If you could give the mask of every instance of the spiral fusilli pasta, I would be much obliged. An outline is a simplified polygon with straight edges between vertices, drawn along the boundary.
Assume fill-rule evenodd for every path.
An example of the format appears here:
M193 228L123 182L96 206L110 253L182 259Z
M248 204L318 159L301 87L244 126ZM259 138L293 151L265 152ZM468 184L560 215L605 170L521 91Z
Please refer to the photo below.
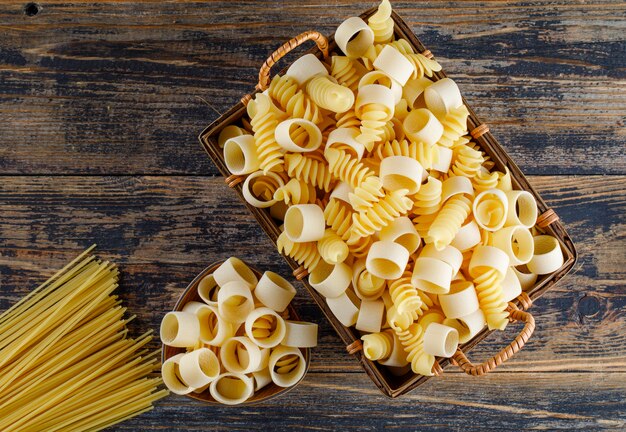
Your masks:
M440 120L444 128L443 134L438 143L441 146L450 148L469 141L467 138L463 138L466 133L467 135L467 119L470 113L464 105L462 105L457 108L452 109L444 118Z
M309 184L304 181L295 178L290 180L284 186L277 188L273 194L273 198L278 201L283 201L287 204L300 204L315 203L317 198L315 186Z
M471 179L477 175L481 168L483 161L482 156L480 152L467 145L461 145L453 148L453 154L452 165L450 169L449 175L454 175L467 177Z
M483 192L483 191L496 188L498 184L499 174L498 172L489 172L483 165L472 179L472 184L474 188L477 193Z
M342 240L347 241L350 236L350 232L353 212L349 204L340 199L331 198L324 209L324 215L327 226L328 226L340 236Z
M410 44L404 39L399 39L390 43L390 44L406 57L411 63L415 69L411 78L414 79L418 79L425 76L432 77L435 72L441 71L442 67L438 62L419 53L415 53Z
M362 78L363 74L359 72L360 65L356 61L344 56L333 56L331 63L331 75L336 79L338 83L348 88L354 92L357 92L359 81Z
M328 161L330 171L335 178L344 182L348 183L351 187L356 188L360 186L368 177L374 176L374 173L370 169L366 167L355 158L345 151L333 148L326 148L325 152L325 156Z
M462 194L458 194L447 200L433 221L425 237L425 242L434 244L437 249L441 249L450 244L456 234L471 211L471 200Z
M391 17L392 8L389 0L382 0L376 13L369 18L368 23L374 34L374 43L385 43L390 41L393 39L394 27L394 23Z
M399 313L403 314L404 313L421 311L422 303L421 297L419 295L416 288L411 284L411 272L405 272L400 278L394 281L389 281L388 284L389 292L393 302Z
M325 261L331 264L337 264L346 260L349 253L349 249L346 243L336 232L331 229L326 229L323 237L319 240L317 244L320 255Z
M503 278L495 269L491 268L480 274L473 279L479 302L485 316L489 329L493 330L496 329L503 330L506 326L508 322L508 313L506 312L507 304L503 299L501 282Z
M321 108L329 110L336 113L341 113L350 109L354 103L354 94L352 90L339 84L333 82L326 76L316 76L309 81L306 86L307 93L315 104Z
M325 160L313 157L315 156L306 156L296 153L286 154L284 158L287 172L290 176L319 188L327 192L331 190L333 181L331 173Z
M422 143L410 142L406 140L392 140L394 141L387 142L379 146L375 149L374 155L379 161L387 157L396 156L403 156L410 157L417 160L424 169L429 169L432 167L432 163L437 161L438 157L438 153L435 147Z
M351 235L346 242L348 246L350 253L357 259L366 257L369 251L370 246L374 242L374 238L370 236L364 237L355 237ZM353 217L357 215L356 212ZM352 233L352 231L349 232Z
M318 106L312 101L310 97L300 90L296 81L292 78L288 76L282 76L276 75L271 82L268 91L272 99L276 101L283 110L290 116L294 118L302 118L311 121L316 124L320 124L324 119L322 112Z
M267 95L257 95L257 98L248 105L248 112L251 118L251 123L254 133L254 138L257 149L257 155L260 162L260 167L266 175L268 171L283 172L283 156L280 145L275 141L274 132L279 122L271 109L272 103Z
M363 181L357 188L355 188L353 193L349 195L350 202L354 210L361 212L365 211L373 207L385 194L384 194L382 182L378 176L370 176Z
M412 208L413 204L412 200L406 196L407 190L397 190L388 193L378 202L373 205L373 207L363 212L353 215L352 237L365 237L373 234L389 224L394 219L405 214Z
M354 128L360 130L361 121L356 115L354 110L349 110L343 113L337 113L335 116L336 122L336 128Z
M391 118L390 112L388 111L387 107L381 104L370 103L361 108L360 115L358 113L357 115L361 122L360 130L360 134L357 138L357 140L364 144L367 150L370 151L373 149L375 143L381 141L386 134L386 129L387 123Z
M413 221L420 236L424 238L427 234L441 207L442 183L441 181L430 176L426 183L421 187L419 191L414 197L414 204L411 212L414 216Z
M297 262L305 267L308 271L313 271L322 259L318 251L316 242L295 243L288 239L284 231L278 238L276 243L279 252L294 259Z
M363 342L363 351L366 358L373 361L386 359L391 354L394 341L393 340L393 336L386 332L378 332L364 335L360 338Z

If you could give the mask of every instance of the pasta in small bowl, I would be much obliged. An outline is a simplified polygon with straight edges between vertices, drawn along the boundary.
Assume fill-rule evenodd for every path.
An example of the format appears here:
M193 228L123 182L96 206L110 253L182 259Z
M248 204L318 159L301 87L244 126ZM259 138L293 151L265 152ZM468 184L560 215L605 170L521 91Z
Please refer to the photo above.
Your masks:
M162 374L164 383L174 393L211 404L236 405L248 405L266 401L285 393L300 383L306 374L310 361L310 348L317 345L317 325L300 321L296 311L290 303L297 291L287 280L270 271L262 273L234 256L226 260L212 264L200 273L182 293L173 310L163 317L160 332L162 344Z

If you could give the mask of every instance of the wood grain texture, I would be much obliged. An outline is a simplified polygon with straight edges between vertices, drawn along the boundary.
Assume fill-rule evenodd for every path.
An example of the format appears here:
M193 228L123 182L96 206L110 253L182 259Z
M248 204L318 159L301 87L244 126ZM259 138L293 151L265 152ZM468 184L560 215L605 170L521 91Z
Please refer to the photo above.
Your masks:
M301 31L315 29L329 35L343 18L360 13L374 4L343 0L298 2L278 1L41 1L36 16L24 14L25 0L0 2L0 212L0 310L5 309L94 241L101 256L119 262L123 275L120 294L137 318L130 330L157 329L163 312L170 309L188 282L210 262L235 255L288 276L289 269L243 205L225 185L197 142L197 133L254 86L259 65L274 48ZM311 371L302 384L285 398L245 409L215 409L174 395L160 402L154 411L114 428L119 431L300 429L417 430L626 429L626 215L626 41L626 4L617 0L445 1L429 2L393 1L394 7L432 51L500 141L563 221L581 253L576 270L532 306L538 327L528 345L508 363L482 379L469 377L451 368L412 393L394 401L384 398L352 358L301 287L295 301L303 319L320 323L320 346L312 351ZM472 351L472 359L485 359L510 340L509 332L495 334Z
M626 329L625 250L626 176L534 176L530 180L564 220L580 251L578 270L540 299L532 309L539 326L531 340L515 358L484 379L469 377L448 367L442 380L434 379L408 396L393 401L383 398L358 365L347 356L336 335L300 286L295 303L303 318L321 324L319 347L312 351L311 369L303 384L290 397L265 405L238 410L203 407L174 395L159 404L154 412L119 426L119 430L200 429L211 427L239 429L259 429L269 424L282 430L304 425L306 418L316 418L309 425L315 428L341 427L360 429L425 427L444 430L452 428L498 429L504 420L518 428L534 427L587 429L626 427L622 395L626 382ZM0 186L1 213L0 218L0 309L4 309L89 244L97 241L99 254L120 264L123 274L121 296L138 316L132 330L151 328L157 330L163 311L170 309L189 281L210 262L235 254L260 266L288 275L290 271L264 234L221 178L196 176L175 177L165 176L73 176L69 177L7 176ZM491 337L472 351L472 358L486 358L511 339L506 331Z
M371 3L314 0L307 2L124 2L45 2L37 15L30 17L23 14L24 1L0 3L0 134L8 145L0 147L0 172L26 174L87 173L98 174L180 174L215 173L215 169L203 156L195 137L200 130L254 86L259 64L282 42L305 30L316 29L328 34L346 17L364 11ZM394 2L395 7L456 80L472 106L491 126L494 132L523 170L530 174L625 174L626 170L624 114L626 107L626 60L624 40L626 6L621 1L482 1ZM544 162L557 158L563 162L555 166Z

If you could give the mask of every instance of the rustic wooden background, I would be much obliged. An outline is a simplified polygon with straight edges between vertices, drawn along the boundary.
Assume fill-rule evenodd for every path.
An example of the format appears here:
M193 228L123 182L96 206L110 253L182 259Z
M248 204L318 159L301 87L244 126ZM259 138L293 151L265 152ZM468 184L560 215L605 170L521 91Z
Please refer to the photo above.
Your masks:
M0 309L4 309L94 241L102 256L120 263L124 273L122 295L138 318L134 326L157 329L161 315L171 307L184 286L208 263L234 254L287 275L289 270L250 215L223 182L197 142L197 133L254 86L257 69L268 53L290 37L310 28L329 34L343 19L371 7L374 2L322 1L83 2L69 1L1 2L0 11ZM321 324L320 346L313 351L311 370L302 385L281 400L244 409L208 407L174 395L159 403L154 411L119 426L116 430L295 429L521 429L624 429L626 425L626 255L626 128L626 3L616 0L488 1L395 2L395 7L458 83L468 100L564 222L581 252L576 271L532 307L539 327L530 343L510 362L485 378L472 378L452 370L398 400L385 399L345 352L340 342L302 290L295 301L303 317ZM485 358L509 340L511 333L492 337L471 353L474 358Z

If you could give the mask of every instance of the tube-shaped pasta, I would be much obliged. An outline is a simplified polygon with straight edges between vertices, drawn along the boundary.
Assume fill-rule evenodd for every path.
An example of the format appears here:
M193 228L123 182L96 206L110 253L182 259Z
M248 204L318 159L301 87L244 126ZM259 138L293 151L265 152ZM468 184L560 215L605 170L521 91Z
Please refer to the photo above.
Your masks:
M265 208L270 207L276 203L276 199L274 197L275 191L284 186L284 181L277 173L271 172L264 174L263 171L257 171L247 176L242 187L242 192L245 200L251 205L258 208Z
M269 361L269 369L272 380L275 384L281 387L290 387L294 385L303 378L306 371L306 362L302 353L298 348L282 346L280 346L272 350Z
M215 280L213 274L209 274L202 279L199 283L197 288L198 294L203 301L208 305L217 306L217 291L219 291L219 286Z
M220 316L216 301L215 306L208 305L204 308L198 310L197 314L200 321L200 327L201 331L200 336L200 341L205 344L219 347L229 338L234 336L236 329L233 325Z
M472 210L476 223L483 229L492 232L500 230L504 225L507 217L508 209L508 201L506 195L501 191L497 189L493 189L482 192L475 197L472 206Z
M230 257L213 272L213 278L221 288L222 287L229 282L238 281L248 285L252 289L258 283L258 279L252 270L241 260L235 257Z
M214 352L207 348L201 348L185 354L179 359L179 371L181 380L196 390L209 384L217 378L220 372L220 366L219 361Z
M557 270L563 265L564 259L562 250L558 240L554 237L549 235L534 236L534 253L527 265L528 269L532 272L539 275L552 273Z
M294 321L285 321L286 327L286 334L281 344L289 347L308 348L317 346L318 325L313 323Z
M285 311L288 305L295 296L296 294L296 289L286 280L276 273L267 270L262 276L255 289L255 297L265 306L279 312Z
M244 336L239 336L228 339L220 349L220 359L224 368L229 372L247 374L253 372L262 368L262 360L263 356L260 347L248 337Z
M286 328L284 320L278 313L271 309L266 307L254 309L246 318L245 323L245 332L249 339L261 348L272 348L281 343L285 336Z
M221 131L218 137L218 147L223 148L226 141L237 136L239 136L247 134L246 130L242 128L235 125L228 125Z
M254 392L254 383L253 379L243 374L237 373L224 373L211 383L209 388L211 396L217 401L223 404L230 405L235 405L243 403L251 397Z
M254 137L250 135L241 135L230 139L226 141L223 150L224 162L231 173L237 175L243 175L251 173L258 169L261 164L256 146Z
M392 241L376 241L370 247L366 260L366 267L369 272L375 276L389 280L394 280L401 276L403 271L407 266L409 258L409 253L407 249L401 245Z
M194 388L185 383L180 376L180 359L186 354L181 353L167 359L163 364L161 368L161 373L163 381L169 390L178 395L183 395L191 393L194 389Z
M186 347L195 345L200 336L200 323L196 314L188 312L169 312L163 317L160 328L160 336L163 344L174 347Z
M323 237L325 229L325 223L323 211L317 204L297 204L289 207L286 213L284 224L286 234L289 239L297 243L317 241Z
M250 286L240 281L232 281L223 285L218 293L218 313L227 321L236 324L240 324L245 321L246 316L254 309L254 303L251 291Z
M426 329L423 337L424 341L423 345L425 353L436 356L447 358L451 357L456 351L459 341L459 334L455 328L438 323L431 323Z

